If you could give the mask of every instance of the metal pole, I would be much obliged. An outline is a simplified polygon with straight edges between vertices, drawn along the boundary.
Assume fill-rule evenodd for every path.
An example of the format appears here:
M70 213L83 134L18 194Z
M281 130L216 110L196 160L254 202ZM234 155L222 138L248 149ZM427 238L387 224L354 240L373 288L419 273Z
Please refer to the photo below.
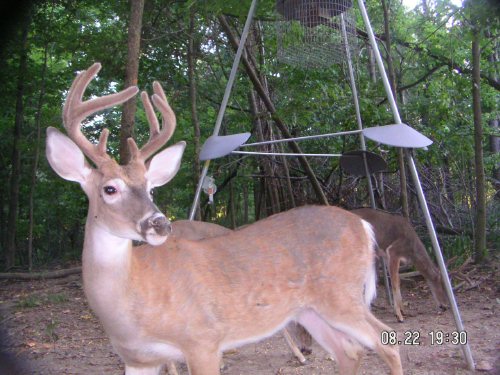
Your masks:
M226 87L223 99L218 114L213 132L213 135L218 135L229 98L234 82L246 40L256 7L257 0L252 0L252 2L249 10L240 41L233 63L229 78ZM189 217L189 220L193 220L195 215L197 206L199 201L203 182L207 174L210 163L210 160L206 160L204 164L197 187L194 198Z
M418 194L419 202L425 218L429 234L438 263L445 285L450 302L457 330L464 331L464 328L453 292L437 237L424 194L421 185L417 170L415 164L411 155L407 155L407 160L414 184ZM364 21L379 69L387 96L393 113L394 119L397 124L401 123L401 119L399 113L389 82L382 59L368 16L363 0L358 0L359 7ZM469 345L466 343L462 348L465 359L470 370L476 370Z
M347 33L344 16L343 14L340 15L341 21L341 25L342 35L344 40L345 50L351 86L352 95L354 104L357 123L360 131L360 142L362 151L367 151L366 150L366 145L364 136L362 132L363 126L360 109L358 95L352 62L351 54ZM363 152L363 160L369 192L370 202L372 209L376 209L376 205L374 195L372 183L366 154ZM381 258L381 262L382 266L384 283L387 298L390 305L393 306L393 301L392 294L390 291L390 286L385 258Z
M316 135L306 136L279 139L267 141L258 142L250 143L246 143L240 146L240 148L247 147L264 145L281 143L293 141L300 141L307 140L324 138L331 137L348 135L352 135L361 133L361 130L351 130L353 131L348 131L332 133L320 134Z
M421 207L424 212L424 216L426 221L426 225L429 233L436 257L440 271L443 276L443 280L450 303L452 311L458 332L463 332L465 329L461 319L460 314L449 277L445 263L430 214L423 190L421 186L415 163L409 151L407 154L407 160L410 171L414 180L417 193ZM470 370L475 370L475 365L469 345L466 343L465 345L461 345L464 356Z
M345 51L346 55L348 68L351 87L352 94L355 110L356 118L359 130L362 131L363 127L359 104L358 96L351 56L347 34L344 16L343 14L340 15L341 23L342 34L344 41ZM370 200L372 208L376 208L372 184L366 154L363 152L363 159L369 192ZM361 131L360 136L361 149L366 152L366 146L364 136Z
M233 151L230 153L235 154L250 155L273 156L284 156L297 157L301 156L312 157L341 157L344 155L340 154L330 154L308 153L291 153L269 152L247 151Z

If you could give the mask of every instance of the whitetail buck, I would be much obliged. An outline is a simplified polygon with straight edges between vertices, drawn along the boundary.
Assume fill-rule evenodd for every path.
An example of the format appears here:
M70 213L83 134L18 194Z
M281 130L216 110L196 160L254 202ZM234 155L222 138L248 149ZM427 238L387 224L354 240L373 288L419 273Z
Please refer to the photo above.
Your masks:
M82 101L84 90L101 67L98 63L79 73L70 90L64 108L63 120L69 138L54 128L48 128L47 157L54 170L63 178L80 183L89 200L82 264L84 289L90 305L100 319L116 351L124 361L126 374L157 374L168 360L185 360L191 375L219 375L219 363L222 351L268 337L293 320L300 322L323 347L337 358L342 373L356 373L359 363L362 345L376 351L394 374L403 374L397 346L383 346L380 341L381 331L390 329L371 314L367 304L375 295L374 241L370 225L355 215L335 207L303 207L272 216L226 235L195 241L170 236L171 224L152 202L150 190L169 181L177 172L185 144L181 142L154 155L167 141L175 128L175 117L159 84L155 82L152 100L164 120L161 130L147 94L141 94L151 128L150 140L141 149L129 138L132 159L122 167L106 154L107 130L103 132L98 144L94 145L81 133L81 121L94 112L122 102L134 95L137 89L131 88L114 95ZM132 240L143 240L146 244L132 248ZM85 159L85 155L96 165L93 169Z
M429 256L422 242L412 226L407 219L402 216L368 208L362 208L350 211L372 224L377 244L387 258L389 266L389 273L393 297L395 314L401 323L404 319L402 307L403 305L400 287L399 269L401 261L410 261L425 279L438 306L442 309L446 309L449 303L439 270Z

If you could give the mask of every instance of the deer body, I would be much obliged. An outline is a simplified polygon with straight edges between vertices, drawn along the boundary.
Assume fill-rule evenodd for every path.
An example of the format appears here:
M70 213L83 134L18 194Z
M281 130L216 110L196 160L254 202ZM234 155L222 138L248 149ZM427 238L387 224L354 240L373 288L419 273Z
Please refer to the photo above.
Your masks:
M206 222L201 221L181 220L177 220L172 223L172 235L175 237L182 238L190 240L197 240L219 236L225 234L232 232L232 230L217 224Z
M422 275L426 281L438 306L443 309L447 307L448 303L448 299L442 281L442 277L437 266L433 263L426 250L424 245L407 219L401 216L380 211L369 208L363 208L350 211L370 223L373 227L377 244L380 249L384 252L388 259L395 313L401 323L404 319L402 309L403 303L400 288L399 268L401 261L410 261Z
M133 248L130 242L109 234L107 239L99 232L100 243L86 240L95 235L93 230L86 232L83 270L85 291L91 307L99 317L117 352L131 368L157 368L170 359L193 361L192 357L208 357L198 367L205 369L200 373L209 374L207 368L218 369L218 362L222 351L270 336L292 320L305 324L307 328L316 325L335 337L347 331L363 344L376 349L378 335L370 324L351 333L352 326L363 325L364 319L373 319L364 300L373 297L373 289L364 291L374 283L370 271L373 267L373 254L366 243L370 241L364 223L340 209L329 207L303 207L270 217L241 230L219 238L195 241L172 237L160 246L151 247L147 245ZM115 244L112 257L102 256L103 245ZM335 223L336 229L323 225L325 221ZM304 224L303 217L315 217ZM349 265L358 263L355 270ZM323 327L326 318L329 324ZM345 280L349 280L346 291Z
M263 220L249 227L225 236L222 242L216 238L200 241L191 241L173 237L167 240L164 245L153 247L146 246L132 247L130 242L109 234L105 237L99 232L100 243L87 239L95 235L94 230L87 231L83 267L85 291L90 304L99 317L119 354L132 364L141 364L141 354L132 359L128 347L135 347L137 338L150 351L152 363L163 364L170 356L212 346L217 353L230 348L268 336L282 328L291 320L299 317L301 312L307 309L316 309L328 299L328 304L335 302L323 288L318 289L318 284L335 286L337 280L350 279L358 288L349 292L362 299L367 270L372 267L373 257L358 243L347 244L343 238L357 238L364 230L361 222L351 217L346 220L343 210L323 207L305 207ZM320 224L326 219L345 230L333 231ZM358 273L354 276L348 264L361 261ZM318 216L305 225L302 219L312 213ZM101 255L108 251L103 245L113 244L111 257ZM253 240L243 242L242 238Z
M82 102L83 91L101 66L94 64L91 68L79 74L68 94L63 119L70 139L52 127L48 129L46 156L54 170L62 177L80 183L89 200L83 254L84 289L90 305L101 321L117 352L125 362L127 374L157 374L167 360L184 358L192 375L218 375L221 351L268 337L293 319L302 324L325 349L336 356L342 373L355 373L359 363L360 344L376 351L390 367L392 375L403 373L397 348L380 344L380 331L389 329L371 314L367 304L375 296L374 241L370 225L354 215L335 207L303 207L272 216L240 230L216 237L194 240L171 236L172 225L153 203L150 189L167 183L177 173L185 144L181 142L153 155L168 140L175 126L175 117L158 83L154 84L153 102L165 119L161 131L147 94L143 93L142 98L151 127L151 139L141 149L129 138L132 160L125 166L119 165L105 153L107 132L103 131L98 145L93 145L80 133L81 120L93 112L123 102L135 94L136 89L128 89L113 95ZM144 246L132 247L132 240L144 241ZM85 155L95 164L95 169L86 161Z

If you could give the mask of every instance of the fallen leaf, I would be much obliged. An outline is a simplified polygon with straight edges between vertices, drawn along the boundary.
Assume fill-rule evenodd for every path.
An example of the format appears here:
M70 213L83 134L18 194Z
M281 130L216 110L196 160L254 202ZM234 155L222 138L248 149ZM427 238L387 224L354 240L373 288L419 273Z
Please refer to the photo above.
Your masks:
M476 370L479 371L483 371L487 372L493 370L493 366L488 361L482 360L483 361L479 361L476 365Z

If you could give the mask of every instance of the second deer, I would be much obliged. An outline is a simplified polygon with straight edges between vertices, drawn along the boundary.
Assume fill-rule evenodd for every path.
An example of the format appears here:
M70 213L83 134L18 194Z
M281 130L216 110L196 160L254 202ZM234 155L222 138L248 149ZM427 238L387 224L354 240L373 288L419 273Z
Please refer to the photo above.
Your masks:
M432 261L427 252L425 247L412 226L407 219L402 216L368 208L354 209L351 212L359 216L370 223L373 227L377 244L387 258L389 267L388 267L394 304L394 310L398 320L402 323L404 319L402 305L403 307L400 285L399 269L401 261L410 261L425 279L438 306L442 309L446 309L448 305L448 298L442 280L442 276L438 268Z

